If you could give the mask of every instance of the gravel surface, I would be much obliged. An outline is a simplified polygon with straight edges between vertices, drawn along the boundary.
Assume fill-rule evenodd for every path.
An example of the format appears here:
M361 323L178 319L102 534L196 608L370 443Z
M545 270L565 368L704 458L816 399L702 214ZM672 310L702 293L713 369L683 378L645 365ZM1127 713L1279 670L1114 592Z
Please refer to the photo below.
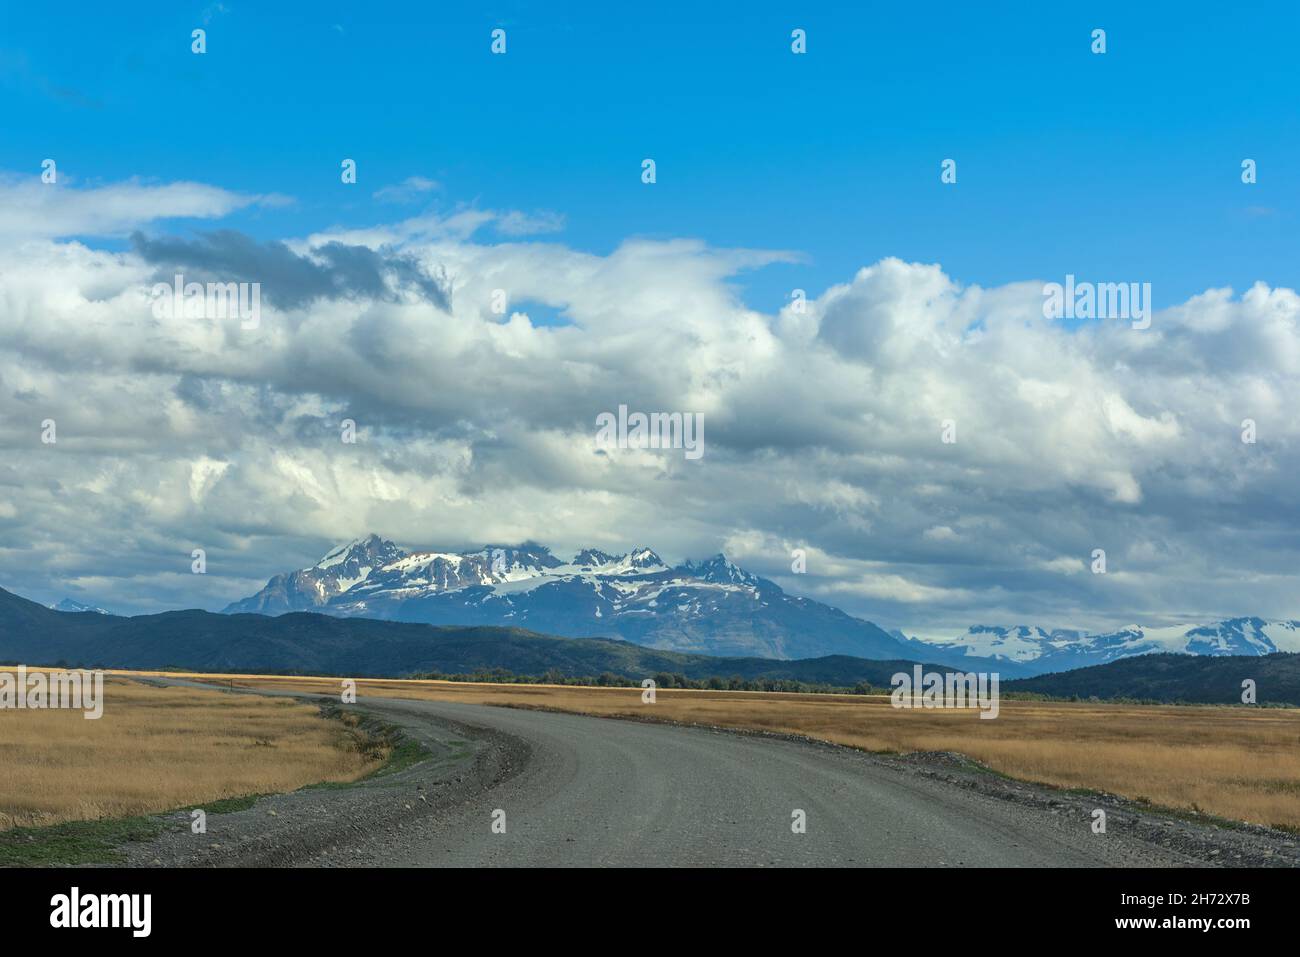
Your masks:
M187 813L156 840L124 849L135 866L1099 866L1300 866L1296 836L1259 827L1229 827L1156 813L1116 797L1072 794L1007 780L950 753L887 757L789 737L476 705L361 697L356 708L399 727L429 750L430 757L416 765L351 786L314 788L260 799L248 810L208 815L206 835L191 835ZM1096 807L1107 811L1106 834L1091 831ZM806 833L792 832L794 810L806 812ZM493 832L493 811L504 811L505 833Z

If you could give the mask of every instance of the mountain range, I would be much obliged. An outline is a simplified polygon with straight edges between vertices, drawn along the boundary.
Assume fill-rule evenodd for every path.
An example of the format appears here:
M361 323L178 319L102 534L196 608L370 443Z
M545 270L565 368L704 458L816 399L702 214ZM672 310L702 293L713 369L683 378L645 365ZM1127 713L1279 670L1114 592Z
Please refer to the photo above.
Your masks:
M228 606L224 612L278 615L300 611L441 625L513 626L570 637L615 637L650 648L725 657L797 659L844 655L860 658L926 660L971 670L1000 671L1008 678L1064 671L1157 652L1205 656L1254 656L1300 651L1300 622L1246 617L1158 628L1135 625L1101 634L1033 626L974 626L952 639L920 639L884 629L825 604L786 593L780 586L742 569L722 555L669 567L651 548L639 547L619 556L587 547L565 562L542 545L490 546L472 552L405 551L377 534L335 547L312 567L276 575L258 593Z
M129 618L93 612L58 612L0 589L0 663L103 668L152 669L178 668L208 672L308 674L365 677L403 677L415 674L475 674L503 670L514 675L589 678L607 673L638 681L667 674L698 680L709 678L788 681L848 688L863 684L886 689L893 673L913 671L914 660L867 660L843 655L796 660L709 656L651 649L617 639L556 637L518 628L437 626L296 612L274 617L248 614L221 615L195 609ZM1300 704L1300 655L1205 656L1156 653L1054 674L1004 681L1004 692L1026 691L1066 697L1133 698L1230 704L1239 703L1243 678L1256 681L1260 704ZM919 662L928 671L946 667Z
M911 655L926 654L933 659L954 662L953 654L982 663L991 659L1012 663L1032 674L1061 672L1154 653L1168 653L1207 657L1252 656L1300 652L1300 621L1272 621L1254 617L1241 617L1201 624L1185 624L1163 627L1144 627L1136 624L1111 632L1096 634L1060 629L1050 631L1034 626L997 627L977 625L951 640L927 640L903 638Z
M650 648L719 656L791 659L841 655L878 659L909 659L914 650L872 623L809 599L787 595L777 584L744 571L722 555L670 568L652 549L641 547L619 556L588 548L564 562L539 544L486 548L474 552L405 551L373 534L332 550L312 567L274 576L259 593L229 605L224 612L275 615L299 611L430 624L514 626L571 637L616 637Z

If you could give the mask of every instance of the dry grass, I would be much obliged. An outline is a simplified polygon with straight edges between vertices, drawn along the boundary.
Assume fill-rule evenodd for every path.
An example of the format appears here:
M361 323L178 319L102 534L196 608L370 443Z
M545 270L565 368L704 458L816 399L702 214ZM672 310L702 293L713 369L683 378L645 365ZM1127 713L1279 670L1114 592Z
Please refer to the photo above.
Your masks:
M761 693L659 690L656 705L641 704L639 689L366 680L358 682L360 705L366 694L542 708L599 715L665 719L697 724L800 734L874 751L958 751L1012 777L1069 788L1098 789L1183 810L1197 810L1226 818L1300 829L1300 710L1003 701L997 720L980 720L975 711L895 710L886 698ZM234 678L235 684L339 693L338 679Z
M354 737L343 723L324 720L315 706L298 702L183 688L148 687L120 677L105 680L103 717L87 721L79 710L0 710L0 830L68 821L125 817L249 795L292 790L312 782L354 780L378 767L386 755L362 755L354 745Z

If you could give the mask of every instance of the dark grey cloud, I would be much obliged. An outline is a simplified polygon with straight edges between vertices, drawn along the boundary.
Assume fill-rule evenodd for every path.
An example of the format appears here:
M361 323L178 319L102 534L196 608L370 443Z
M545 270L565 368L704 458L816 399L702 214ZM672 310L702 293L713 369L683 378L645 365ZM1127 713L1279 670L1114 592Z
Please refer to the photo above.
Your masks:
M448 312L450 308L450 290L445 278L429 275L415 257L332 241L313 248L309 255L299 255L281 241L260 242L236 230L219 230L201 234L194 240L165 236L151 238L138 231L130 236L135 252L148 263L158 266L157 281L168 282L177 271L194 281L259 282L266 303L284 309L300 308L320 299L352 299L395 300L403 289L412 289L425 300Z

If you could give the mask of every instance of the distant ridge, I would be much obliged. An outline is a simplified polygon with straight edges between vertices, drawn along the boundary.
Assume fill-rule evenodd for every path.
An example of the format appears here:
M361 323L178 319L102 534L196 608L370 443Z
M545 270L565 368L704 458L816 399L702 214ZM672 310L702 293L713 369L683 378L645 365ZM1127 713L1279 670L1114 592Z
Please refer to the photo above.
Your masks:
M1243 681L1253 681L1258 705L1283 704L1300 707L1300 654L1275 653L1264 656L1202 656L1162 653L1129 658L1105 664L1007 682L1003 687L1005 691L1026 691L1062 697L1113 699L1122 698L1168 702L1242 705Z
M884 687L894 672L912 668L912 661L874 661L838 656L789 662L755 658L721 658L649 649L619 640L562 638L521 629L482 626L452 627L297 613L280 616L225 615L193 610L126 618L109 615L60 613L0 589L0 662L137 669L183 668L201 671L399 677L417 673L472 673L503 669L518 675L584 677L607 673L640 680L663 671L692 678L764 678L851 687L861 682Z
M904 639L910 653L958 663L963 655L985 662L989 659L1012 662L1033 673L1059 672L1147 654L1169 652L1192 656L1254 656L1300 652L1300 622L1249 617L1240 617L1205 623L1158 627L1129 626L1112 632L1090 634L1082 631L1059 629L1051 630L1025 625L1008 627L977 625L951 640Z

